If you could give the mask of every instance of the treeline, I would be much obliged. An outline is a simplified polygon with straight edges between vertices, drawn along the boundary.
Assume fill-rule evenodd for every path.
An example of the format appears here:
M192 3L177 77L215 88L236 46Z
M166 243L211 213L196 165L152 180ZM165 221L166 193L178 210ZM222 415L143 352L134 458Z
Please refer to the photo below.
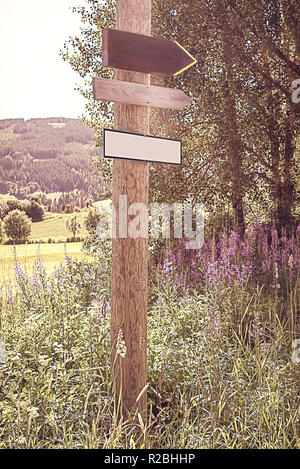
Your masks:
M74 191L54 194L47 194L40 192L33 193L33 197L38 197L45 208L49 211L55 213L72 213L77 211L82 208L90 207L94 201L93 198L82 191L75 189Z
M92 162L93 158L100 152L93 144L93 132L78 120L61 118L49 118L47 119L31 119L27 121L23 119L7 119L0 121L0 194L11 194L20 199L25 199L35 192L50 193L54 192L67 193L76 190L80 191L80 206L85 206L90 199L97 199L105 189L102 179Z
M0 200L0 220L2 220L11 212L18 210L25 213L29 219L33 222L37 222L43 220L44 216L44 208L42 205L41 200L37 197L33 197L29 200L25 200L21 201L13 197L5 197Z
M300 221L300 104L297 100L300 75L300 15L299 0L280 1L274 0L230 0L198 1L191 3L184 0L152 0L152 32L154 36L177 40L198 60L195 66L174 78L153 77L153 84L179 88L192 97L192 104L181 111L157 110L152 111L151 134L181 139L183 151L182 165L150 165L150 200L157 202L183 202L187 200L204 204L207 218L214 227L220 218L223 226L233 228L244 237L247 226L257 219L269 224L275 223L280 232L293 231ZM63 57L81 76L95 76L107 78L107 70L94 52L99 47L97 30L112 27L115 21L115 2L102 3L87 0L90 10L88 15L79 9L83 22L82 37L77 35L66 42ZM100 137L103 121L112 120L113 115L108 103L88 102L90 124ZM90 97L90 84L88 80L82 95ZM104 168L106 161L99 159L99 164ZM108 176L110 167L105 167Z

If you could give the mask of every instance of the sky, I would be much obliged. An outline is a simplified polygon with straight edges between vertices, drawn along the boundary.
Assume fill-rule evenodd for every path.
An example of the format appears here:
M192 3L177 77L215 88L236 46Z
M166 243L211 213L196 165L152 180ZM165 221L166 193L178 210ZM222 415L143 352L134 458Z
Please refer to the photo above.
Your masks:
M68 38L79 34L80 24L80 15L71 12L70 7L75 6L86 5L85 0L0 0L0 110L0 119L11 118L25 118L64 117L77 118L83 114L85 101L79 92L73 89L82 82L80 76L72 70L71 66L60 57L59 52Z

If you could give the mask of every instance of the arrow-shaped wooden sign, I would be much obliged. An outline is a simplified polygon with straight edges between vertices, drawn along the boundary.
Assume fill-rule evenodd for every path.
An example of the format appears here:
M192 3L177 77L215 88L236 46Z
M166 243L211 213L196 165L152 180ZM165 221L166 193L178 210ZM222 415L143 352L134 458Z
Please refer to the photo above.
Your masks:
M133 83L116 80L111 80L95 78L93 80L93 89L94 99L98 100L118 102L126 104L138 105L162 108L180 110L191 103L191 98L189 97L181 90Z
M103 29L102 40L102 60L103 66L119 69L150 74L171 75L177 75L197 63L196 59L183 48L180 44L175 41L112 29Z

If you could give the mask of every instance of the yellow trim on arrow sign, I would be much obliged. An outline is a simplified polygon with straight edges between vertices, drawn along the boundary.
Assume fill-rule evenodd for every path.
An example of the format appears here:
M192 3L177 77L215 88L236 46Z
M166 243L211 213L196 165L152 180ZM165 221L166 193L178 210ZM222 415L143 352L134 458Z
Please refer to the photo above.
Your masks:
M183 68L177 72L173 74L173 76L177 76L178 75L189 68L196 64L198 62L183 46L176 41L173 41L193 60L193 62L192 63Z

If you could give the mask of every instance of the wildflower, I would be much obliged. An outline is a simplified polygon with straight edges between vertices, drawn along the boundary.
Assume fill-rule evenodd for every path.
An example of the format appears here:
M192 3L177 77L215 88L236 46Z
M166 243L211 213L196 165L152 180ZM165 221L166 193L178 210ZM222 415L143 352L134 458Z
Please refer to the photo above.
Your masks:
M172 273L172 262L170 260L166 259L165 259L162 271L164 271L162 272L166 274L168 273Z
M41 367L44 368L47 364L49 360L49 358L45 355L39 355L38 357L38 361Z
M212 314L209 319L208 323L209 327L209 331L211 335L215 338L216 336L220 334L221 330L221 327L220 318L219 314L212 313Z
M43 262L42 263L41 259L38 259L36 262L36 266L38 271L43 272L45 272L45 268Z
M26 325L30 332L31 331L35 331L38 327L38 323L36 321L35 317L32 316L30 317L24 321L24 325Z
M261 320L261 316L259 311L255 311L253 316L253 320L251 321L251 325L249 333L250 333L250 336L263 336L264 332L264 331Z
M34 276L32 279L32 282L33 286L36 290L40 290L41 288L41 284L38 278L39 277Z
M24 445L26 442L26 438L23 436L21 436L16 439L18 440L16 440L19 445Z
M27 411L31 419L37 418L39 416L38 409L39 411L38 407L28 407Z
M72 263L71 257L70 259L67 255L65 255L65 259L67 266L70 266Z
M25 274L22 269L21 265L19 263L15 263L14 267L15 271L15 275L17 279L23 279L25 278Z
M15 362L20 360L21 358L21 356L17 353L16 355L11 358L11 361Z
M127 348L125 342L123 338L123 333L121 329L120 329L117 337L116 350L116 354L121 356L121 358L125 358L126 356Z

